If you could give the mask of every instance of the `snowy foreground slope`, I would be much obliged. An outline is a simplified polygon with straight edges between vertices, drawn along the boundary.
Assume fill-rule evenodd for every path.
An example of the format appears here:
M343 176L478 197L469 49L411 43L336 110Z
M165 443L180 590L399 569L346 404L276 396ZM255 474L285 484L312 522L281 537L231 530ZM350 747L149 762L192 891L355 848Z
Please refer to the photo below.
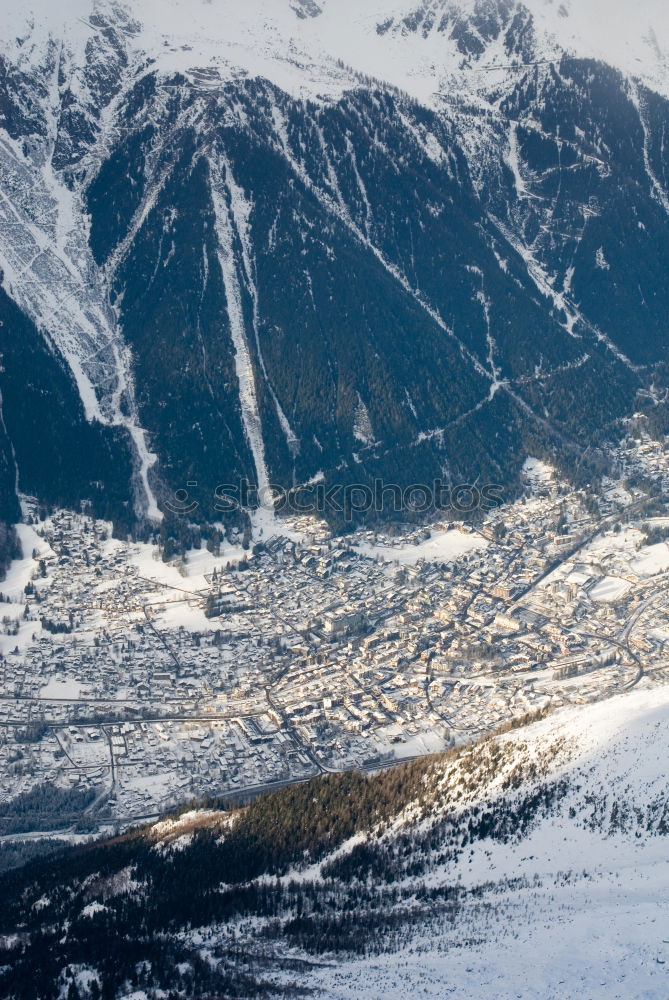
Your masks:
M504 844L486 838L466 846L455 868L447 865L430 871L425 880L428 887L442 885L454 876L473 893L452 927L435 922L424 932L418 932L408 953L366 959L332 971L319 971L313 978L329 997L405 997L414 989L431 997L496 998L665 998L669 989L669 925L667 921L669 804L667 781L669 692L653 690L610 701L586 712L572 711L506 739L526 761L554 760L547 767L552 780L568 781L568 789L557 811L534 824L525 834ZM504 787L509 772L505 769L487 791Z
M66 995L72 978L86 997L97 980L110 997L154 998L160 988L191 997L197 987L207 996L296 996L303 987L326 999L422 996L504 1000L544 998L667 998L669 949L667 922L669 803L666 774L669 687L647 687L597 705L565 712L452 753L370 777L332 776L261 798L241 813L191 812L115 842L3 876L0 930L7 935L0 958L2 994L9 997Z

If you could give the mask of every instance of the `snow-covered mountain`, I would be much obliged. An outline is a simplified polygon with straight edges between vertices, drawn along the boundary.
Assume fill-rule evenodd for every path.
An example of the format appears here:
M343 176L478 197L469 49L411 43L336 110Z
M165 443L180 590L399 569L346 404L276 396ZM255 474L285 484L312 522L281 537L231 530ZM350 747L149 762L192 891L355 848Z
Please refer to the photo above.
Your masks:
M7 518L12 513L15 476L24 490L66 503L90 497L107 516L128 516L128 505L150 520L159 519L161 498L192 481L211 502L216 486L246 475L255 484L391 479L405 484L443 475L453 482L484 478L512 486L530 442L571 459L633 407L636 391L663 380L669 294L664 277L669 259L669 166L663 138L669 117L666 16L657 2L608 5L506 0L384 0L258 0L188 4L184 0L17 5L11 0L0 58L0 245L4 439L0 451Z
M138 29L129 36L131 50L155 60L164 72L185 72L195 66L213 65L228 75L243 69L252 76L262 75L293 95L341 95L351 77L331 63L341 60L359 73L371 75L408 91L423 103L432 103L444 88L457 83L468 92L504 79L501 73L481 79L479 74L533 59L555 60L562 53L581 58L601 60L669 96L669 25L663 0L501 0L248 0L243 4L232 0L164 0L135 0L126 6ZM123 5L92 0L70 0L59 6L44 0L29 0L25 5L6 0L6 50L14 49L18 37L27 58L50 37L62 39L82 58L98 13L112 19Z
M295 996L305 989L328 999L453 995L471 1000L614 998L666 996L667 934L661 919L669 880L666 846L669 823L666 771L666 734L669 717L669 689L650 686L594 706L569 710L441 757L418 762L372 776L335 775L276 792L235 813L189 812L103 845L92 846L3 875L0 881L0 983L5 997L67 996L73 981L80 996L151 998L169 994L191 996Z

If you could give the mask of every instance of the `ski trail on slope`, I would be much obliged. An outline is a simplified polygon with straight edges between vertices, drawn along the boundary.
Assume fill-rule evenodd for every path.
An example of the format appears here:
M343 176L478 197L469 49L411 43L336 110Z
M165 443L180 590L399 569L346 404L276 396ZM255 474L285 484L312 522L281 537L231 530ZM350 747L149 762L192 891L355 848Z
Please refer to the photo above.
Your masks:
M513 175L516 194L519 200L526 199L535 199L537 196L532 193L528 188L521 171L521 164L518 140L518 132L519 122L511 120L509 124L508 133L508 150L505 156L505 161Z
M75 193L68 190L54 171L49 156L43 156L42 162L26 159L19 146L4 131L0 139L0 166L5 185L0 191L0 220L3 224L0 257L4 289L40 330L49 336L70 368L88 421L125 428L132 441L135 459L137 505L144 516L158 522L162 517L148 477L158 458L148 448L145 430L140 426L135 402L131 355L121 336L102 278L90 251L84 213Z
M650 135L648 123L645 117L645 112L637 83L631 78L628 82L628 90L631 101L639 117L643 133L643 154L644 166L651 185L651 190L654 198L663 208L669 216L669 198L653 169L650 159L650 152L649 147Z
M246 284L251 297L253 313L253 329L256 352L260 369L274 404L278 419L291 453L295 458L300 448L300 443L291 426L282 408L269 378L260 344L259 331L259 303L250 230L250 218L252 206L241 187L236 183L230 162L224 154L218 153L219 161L224 170L225 179L230 198L230 209L241 247L241 258Z
M488 400L492 400L504 381L500 379L501 371L495 361L495 352L498 346L493 336L490 312L491 302L485 292L485 282L484 275L480 268L470 265L466 269L478 277L482 287L475 297L481 306L486 326L487 361L492 377L492 382L489 392Z
M235 230L233 209L228 205L226 195L230 197L224 163L213 156L210 161L211 181L211 191L218 247L218 255L225 291L230 329L235 355L235 366L239 387L239 395L243 427L254 461L258 491L267 499L270 495L270 479L266 459L257 389L251 354L247 338L243 309L241 281L235 251ZM260 534L274 523L274 512L260 508L254 519Z

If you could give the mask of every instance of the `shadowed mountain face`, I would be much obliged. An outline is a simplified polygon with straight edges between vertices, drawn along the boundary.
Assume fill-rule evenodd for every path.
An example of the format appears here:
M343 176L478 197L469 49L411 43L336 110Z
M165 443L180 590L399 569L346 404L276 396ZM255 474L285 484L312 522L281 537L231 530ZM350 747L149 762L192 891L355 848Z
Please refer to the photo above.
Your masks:
M511 486L530 445L575 454L632 409L636 392L659 378L652 369L666 357L669 204L665 136L669 103L602 63L571 59L509 70L493 93L442 90L428 109L392 87L359 78L328 100L297 99L264 78L227 78L210 68L175 75L137 61L130 48L139 27L118 8L91 17L94 32L77 60L52 41L31 62L2 60L2 179L0 264L12 310L2 333L14 355L25 325L43 343L41 413L60 412L60 475L70 479L69 495L57 478L41 483L21 447L19 390L33 361L25 355L0 375L5 411L4 452L15 446L21 486L69 502L95 494L118 506L133 496L138 512L155 513L156 500L192 481L209 498L217 486L246 476L252 483L291 486L322 474L327 482L368 482L377 476L406 485L442 476L452 483L484 479ZM480 6L458 21L463 58L477 58L502 39L506 59L517 61L536 55L530 13L502 2ZM69 471L82 419L100 461ZM445 6L427 4L400 29L411 34ZM50 448L48 418L35 428L35 450ZM293 4L298 19L318 20L319 4ZM75 403L62 404L63 378ZM394 20L382 29L394 36L400 30ZM12 476L4 490L11 507Z

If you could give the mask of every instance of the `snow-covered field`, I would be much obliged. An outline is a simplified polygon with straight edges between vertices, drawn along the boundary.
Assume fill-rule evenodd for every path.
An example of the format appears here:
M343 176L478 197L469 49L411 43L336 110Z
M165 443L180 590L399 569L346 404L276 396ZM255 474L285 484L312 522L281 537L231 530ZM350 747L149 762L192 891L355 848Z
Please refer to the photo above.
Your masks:
M244 558L249 554L239 545L222 544L220 556L215 556L205 548L189 550L183 563L179 567L175 562L169 563L163 562L156 547L150 544L136 543L131 546L130 564L136 567L142 577L156 582L168 588L172 588L186 594L190 593L194 594L209 587L205 576L223 568L229 563L235 564Z
M540 460L533 457L529 457L524 461L522 472L524 479L531 485L535 487L551 482L554 478L554 470L548 465Z
M639 552L639 558L634 562L632 567L637 574L642 577L652 576L669 569L669 545L664 542L642 548Z
M485 549L488 544L487 540L479 535L454 529L445 531L434 531L431 537L416 545L410 544L386 545L361 542L354 547L363 554L373 558L377 557L389 562L396 562L402 565L416 565L420 560L450 563L471 552Z
M627 581L614 577L605 577L590 590L590 598L594 601L607 603L619 600L625 596L631 588L631 584Z
M77 682L73 680L65 680L52 678L44 687L40 689L40 697L46 699L48 698L57 700L61 699L66 700L76 700L80 697L82 686Z

